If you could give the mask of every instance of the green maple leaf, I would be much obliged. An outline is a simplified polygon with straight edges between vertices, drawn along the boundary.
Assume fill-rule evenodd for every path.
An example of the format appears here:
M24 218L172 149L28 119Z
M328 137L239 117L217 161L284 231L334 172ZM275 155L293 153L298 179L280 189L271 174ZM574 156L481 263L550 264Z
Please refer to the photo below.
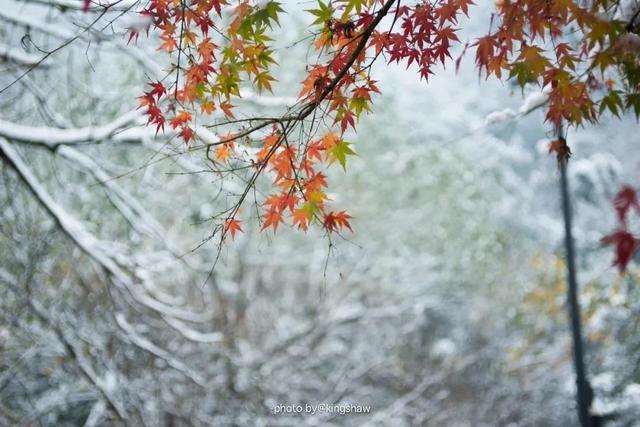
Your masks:
M284 11L281 6L281 4L274 1L270 1L272 2L267 3L265 7L255 12L252 17L255 23L264 26L268 27L272 30L272 23L280 25L278 17L278 13L283 13Z
M319 9L306 10L316 17L315 21L313 21L312 25L324 25L328 21L332 21L333 17L334 10L330 3L325 4L320 0L318 2Z
M619 118L619 110L622 110L624 105L622 99L619 94L621 92L613 90L615 91L612 91L600 101L600 106L599 113L601 114L606 108L613 114Z
M329 164L335 163L336 159L346 172L346 161L347 155L357 155L349 146L352 144L347 142L343 141L330 148L327 152L329 156Z
M637 119L640 119L640 94L630 94L626 96L626 105L625 103L626 108L633 108L635 114Z
M351 11L355 10L358 14L362 11L362 9L366 2L366 0L347 0L345 1L346 5L342 16L344 19L348 18Z

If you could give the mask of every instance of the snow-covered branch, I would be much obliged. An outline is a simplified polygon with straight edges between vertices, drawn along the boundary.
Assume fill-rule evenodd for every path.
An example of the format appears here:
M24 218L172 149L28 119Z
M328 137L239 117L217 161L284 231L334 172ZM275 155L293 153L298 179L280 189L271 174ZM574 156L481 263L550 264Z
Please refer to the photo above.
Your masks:
M0 58L1 58L8 62L23 66L29 67L38 65L42 60L42 56L26 52L14 47L8 46L0 42Z
M128 142L139 143L142 138L153 136L153 130L138 126L131 128L143 117L139 111L132 111L117 118L108 124L71 129L64 129L40 126L26 126L0 119L0 136L10 140L44 146L50 149L55 149L61 145L96 143L106 140L111 140L119 142Z
M118 11L120 12L129 10L135 6L141 0L124 0L102 1L92 0L88 9L88 11L95 12L102 12L106 10L114 11ZM68 10L75 11L84 11L84 6L82 1L72 0L23 0L27 2L56 8L64 11Z
M178 360L165 350L161 348L146 338L137 333L133 326L129 323L123 313L116 313L115 318L118 325L125 333L128 339L134 344L150 353L156 357L165 360L169 366L182 373L190 379L196 384L202 387L206 387L206 381L196 372L195 372L182 362Z
M23 14L19 14L9 10L0 10L0 19L19 25L62 40L70 40L76 38L80 39L87 43L97 42L98 43L106 43L107 45L116 49L120 52L131 57L142 66L151 77L155 79L160 79L164 74L161 66L152 59L143 49L131 44L127 45L125 35L108 35L90 28L86 31L76 32L69 30L67 23L46 23L34 17Z
M114 255L102 249L100 242L87 230L82 223L65 210L53 199L24 162L17 152L7 140L0 138L0 154L5 162L15 171L41 206L47 211L63 233L67 235L74 243L107 272L117 286L123 288L133 296L135 301L152 310L166 316L171 316L184 320L195 322L202 322L210 319L210 313L199 313L177 307L161 302L154 298L142 287L134 284L134 275L121 267L114 259Z
M167 246L166 237L166 231L160 223L134 198L120 187L114 179L96 162L89 156L70 146L65 145L59 147L56 152L61 156L76 166L79 166L92 175L105 189L107 196L114 206L118 210L131 226L135 230L140 233L151 237Z
M529 94L525 99L517 111L512 110L510 107L499 111L495 111L487 115L485 119L485 125L489 125L512 121L523 117L543 106L548 102L550 91L550 86L541 91L536 91Z
M3 159L16 172L39 203L49 214L63 232L79 247L110 274L122 282L129 282L129 277L113 260L110 256L100 250L98 241L86 229L82 224L57 204L33 174L30 169L24 162L17 152L6 139L0 137L0 153Z
M31 310L47 327L51 329L66 351L84 376L96 391L103 396L119 418L126 420L127 416L126 412L121 402L115 397L110 389L104 386L94 370L74 344L70 338L66 335L65 330L58 325L56 320L52 318L44 306L39 302L30 296L26 296L26 303ZM10 273L3 269L0 269L0 279L14 292L21 296L20 288L16 280ZM5 147L1 147L2 151L6 155ZM0 139L0 146L4 142ZM94 397L89 400L95 400Z

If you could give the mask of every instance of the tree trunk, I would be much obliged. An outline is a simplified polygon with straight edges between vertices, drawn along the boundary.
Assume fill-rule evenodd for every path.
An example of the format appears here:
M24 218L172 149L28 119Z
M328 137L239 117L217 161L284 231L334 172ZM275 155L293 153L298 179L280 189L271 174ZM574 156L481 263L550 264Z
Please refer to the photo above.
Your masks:
M572 215L567 170L568 158L559 158L561 194L565 234L565 242L568 279L567 299L573 343L574 366L576 374L578 415L581 427L594 427L589 411L593 397L593 393L586 376L581 327L580 308L578 298L578 288L576 275L574 243L572 233ZM558 128L558 137L561 142L566 143L562 134L562 129Z

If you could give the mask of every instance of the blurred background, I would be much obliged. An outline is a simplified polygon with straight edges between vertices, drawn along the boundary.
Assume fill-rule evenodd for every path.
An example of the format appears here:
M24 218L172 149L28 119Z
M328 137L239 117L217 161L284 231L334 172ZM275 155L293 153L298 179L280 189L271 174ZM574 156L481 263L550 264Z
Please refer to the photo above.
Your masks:
M188 150L182 143L146 127L136 99L169 63L152 34L127 46L128 30L139 24L128 10L141 5L125 0L105 11L97 6L84 13L78 0L0 0L0 88L0 98L0 426L132 425L137 426L270 426L331 425L412 426L577 426L571 344L565 305L565 274L557 164L547 152L550 135L535 87L524 92L509 83L479 78L469 53L456 74L453 62L426 83L411 69L379 63L374 72L383 95L374 98L374 112L361 120L357 134L347 135L359 157L351 159L347 173L332 167L329 176L334 206L352 213L354 233L330 242L319 230L261 232L253 210L244 209L244 233L225 246L211 275L219 247L207 239L214 227L208 219L228 206L227 196L243 183L217 179L200 150ZM622 183L638 184L637 123L634 116L568 132L573 154L570 169L588 371L595 393L594 411L606 418L606 426L633 426L640 415L639 273L634 268L623 278L611 266L614 253L599 242L616 224L611 200ZM283 113L294 101L312 53L305 38L310 3L286 2L282 26L274 35L277 58L275 96L258 96L247 86L236 110L240 116ZM369 414L274 415L274 406L304 404L369 404ZM460 39L466 41L488 29L488 3L474 8Z

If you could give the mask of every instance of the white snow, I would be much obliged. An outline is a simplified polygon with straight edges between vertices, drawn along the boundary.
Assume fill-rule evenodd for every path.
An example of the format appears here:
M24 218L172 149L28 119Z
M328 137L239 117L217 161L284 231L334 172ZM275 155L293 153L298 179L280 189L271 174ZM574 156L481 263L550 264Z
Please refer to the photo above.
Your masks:
M532 92L526 96L521 106L519 107L517 113L510 108L506 108L502 110L492 112L487 115L485 119L485 126L500 123L507 122L524 116L543 105L547 102L550 91L550 87L546 87L541 91Z
M149 28L153 21L151 17L152 16L140 14L135 14L128 19L125 25L130 31L135 31L140 32L145 31Z
M518 111L519 115L524 115L541 106L545 104L548 100L549 94L551 90L550 86L546 86L542 91L538 91L530 93L525 99Z
M498 111L493 112L488 115L485 120L485 124L488 125L508 121L517 117L517 114L513 110L509 108L505 108L505 109Z
M24 13L18 13L16 9L6 8L0 8L0 18L7 21L44 32L45 33L59 38L66 39L72 38L75 34L65 26L61 25L48 24L29 15Z
M60 155L73 163L82 167L88 172L94 176L99 183L105 187L107 196L118 210L132 226L138 232L149 236L161 242L166 245L165 239L166 231L158 221L150 214L146 210L135 198L121 188L118 184L116 180L105 172L103 168L89 156L70 146L61 146L57 151Z
M432 346L431 352L434 356L439 357L451 357L457 353L457 347L455 343L451 339L445 338L438 339Z
M0 150L13 166L39 202L48 212L66 235L79 247L107 271L117 286L125 288L135 299L139 303L164 315L193 322L205 322L211 318L211 312L199 313L170 306L157 300L148 294L144 287L134 284L131 275L119 266L113 257L128 257L124 254L110 253L105 251L103 246L86 228L83 224L58 204L54 200L40 183L9 142L0 137Z
M604 372L592 377L591 381L591 385L597 390L602 390L608 392L612 391L616 384L614 372Z
M153 135L153 129L141 127L126 129L126 126L132 125L142 118L142 111L134 110L119 117L108 124L71 129L64 129L41 126L27 126L0 119L0 135L8 139L48 146L52 148L62 144L75 144L101 141L107 139L122 141L139 140L143 136Z
M115 318L118 325L126 334L129 340L141 348L161 359L167 362L168 365L181 372L197 384L200 385L204 385L204 380L200 375L192 370L182 362L176 359L167 351L156 345L146 338L139 334L135 329L126 319L125 315L121 312L115 313Z
M268 4L271 0L255 0L255 6L259 9L264 9Z
M613 17L624 21L629 21L634 15L640 6L639 0L620 0L615 10L616 12ZM638 25L638 18L636 18L635 25Z
M633 383L626 386L624 390L623 395L634 405L640 406L640 384L636 383Z
M223 341L224 337L222 333L218 332L210 332L204 333L190 328L182 322L174 318L167 316L163 316L163 318L171 327L177 331L184 337L190 340L195 342L206 343L218 343Z
M24 66L33 66L37 65L42 61L43 57L42 55L38 55L26 52L17 48L8 46L0 42L0 58L1 58L9 62L12 62Z
M99 250L99 243L86 229L81 223L56 203L46 190L40 183L12 146L4 138L0 138L0 150L10 162L40 203L50 214L63 231L84 251L106 269L112 275L125 284L129 281L128 276L114 263L112 259Z
M242 88L240 91L240 95L243 100L251 102L259 106L266 107L283 107L292 106L296 104L297 100L292 97L262 96L255 93L252 89L246 88Z

